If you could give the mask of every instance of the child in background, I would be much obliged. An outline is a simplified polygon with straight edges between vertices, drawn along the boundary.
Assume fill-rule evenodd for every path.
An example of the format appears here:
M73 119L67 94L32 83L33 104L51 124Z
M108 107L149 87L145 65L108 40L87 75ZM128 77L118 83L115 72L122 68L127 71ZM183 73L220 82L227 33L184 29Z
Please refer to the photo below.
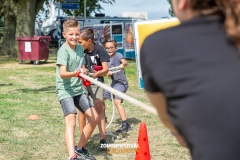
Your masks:
M56 78L56 90L59 101L62 107L63 112L65 119L65 139L69 157L68 160L87 159L96 159L89 155L87 149L83 148L86 144L97 124L98 120L98 115L95 109L92 105L88 97L84 92L82 86L82 80L76 77L76 68L81 67L80 61L84 57L83 53L84 53L82 46L78 45L77 42L80 35L80 27L78 21L74 19L71 19L64 22L63 27L63 35L66 41L61 47L58 51L57 57ZM88 123L83 129L83 133L77 146L74 148L74 133L76 122L76 113L77 115L76 107L83 114L87 117ZM77 147L77 153L76 149Z
M94 34L93 30L89 27L81 28L81 32L79 40L78 39L79 44L83 46L85 54L86 67L90 73L93 73L93 78L103 83L105 79L101 76L105 76L108 72L108 66L107 62L109 61L109 56L103 47L93 41L94 39ZM105 108L103 104L103 94L104 90L100 87L94 84L92 84L89 86L84 88L85 93L90 96L93 100L94 106L99 116L99 121L98 125L100 134L100 150L102 151L106 151L106 148L102 148L103 145L101 144L106 144L105 131ZM80 134L82 134L83 127L86 125L86 119L84 115L79 112L79 116ZM95 69L97 68L102 68L100 69Z
M111 77L112 81L111 87L125 94L128 88L128 82L125 73L124 69L127 65L127 63L126 61L120 53L116 52L118 48L115 40L107 40L105 44L105 48L108 53L110 57L110 61L108 63L108 67L111 68L119 66L121 70L122 71L112 74L112 72L110 70L107 75L110 77ZM131 127L127 121L126 114L124 108L121 103L123 102L123 99L122 98L115 95L113 95L114 101L114 103L118 111L122 121L122 125L116 132L122 133L123 132L127 132L132 129L131 128ZM109 99L107 100L112 100L110 92L105 90L104 95L104 100Z

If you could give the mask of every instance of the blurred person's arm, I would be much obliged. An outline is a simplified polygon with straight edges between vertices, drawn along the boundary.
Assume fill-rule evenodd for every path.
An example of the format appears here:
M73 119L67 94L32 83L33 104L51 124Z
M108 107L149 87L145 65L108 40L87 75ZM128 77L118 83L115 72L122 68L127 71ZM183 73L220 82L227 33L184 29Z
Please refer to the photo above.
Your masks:
M177 130L171 121L167 112L166 100L165 99L163 95L159 92L151 93L146 91L148 97L152 103L153 105L157 110L159 117L161 121L170 131L176 138L182 147L187 147L186 143L183 137L179 134Z

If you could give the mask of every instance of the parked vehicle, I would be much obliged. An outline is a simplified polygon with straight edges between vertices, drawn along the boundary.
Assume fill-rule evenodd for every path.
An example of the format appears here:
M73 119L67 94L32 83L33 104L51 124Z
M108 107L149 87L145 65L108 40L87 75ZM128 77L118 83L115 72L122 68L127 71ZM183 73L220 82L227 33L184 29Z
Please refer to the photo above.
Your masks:
M125 58L135 58L135 51L134 53L135 48L134 46L133 23L137 21L141 21L145 19L141 18L137 18L121 17L100 17L96 16L98 17L87 17L84 25L84 18L82 17L73 17L75 18L79 21L80 27L81 28L84 26L88 26L92 28L94 30L95 34L95 40L99 42L104 42L106 39L113 38L117 40L119 50L118 51L123 54ZM54 45L58 47L59 47L64 43L64 39L61 33L63 29L62 25L64 21L72 17L50 17L50 18L40 24L38 24L38 28L34 27L36 28L36 33L40 36L51 36L51 38L50 45ZM126 54L131 52L131 55Z

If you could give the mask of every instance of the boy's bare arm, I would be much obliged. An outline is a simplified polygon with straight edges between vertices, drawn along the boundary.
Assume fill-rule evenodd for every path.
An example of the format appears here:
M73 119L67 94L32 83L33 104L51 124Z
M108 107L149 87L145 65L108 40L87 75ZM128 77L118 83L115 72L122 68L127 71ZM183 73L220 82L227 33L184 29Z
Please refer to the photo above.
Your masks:
M82 65L81 72L84 74L88 74L88 70L86 69L85 65Z
M106 76L108 72L108 62L102 62L102 65L103 69L99 71L94 73L93 78L96 78L100 76Z
M60 77L63 79L71 78L76 76L76 71L72 72L67 72L66 68L68 68L66 66L62 65L58 65L58 66L60 70Z
M123 69L128 65L127 61L123 58L121 60L120 68Z

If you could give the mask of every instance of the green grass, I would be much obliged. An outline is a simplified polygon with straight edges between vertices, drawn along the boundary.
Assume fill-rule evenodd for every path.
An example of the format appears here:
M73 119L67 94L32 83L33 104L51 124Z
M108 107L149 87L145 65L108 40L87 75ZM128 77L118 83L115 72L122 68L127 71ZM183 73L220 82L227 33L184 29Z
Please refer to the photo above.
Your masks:
M40 61L40 65L34 65L30 63L18 64L18 62L12 60L7 57L0 57L0 75L1 73L0 83L0 159L27 160L37 159L42 160L48 159L67 160L67 153L64 138L64 120L61 108L55 92L55 65L56 59L55 54L51 54L47 65ZM125 108L129 122L134 129L130 132L120 136L123 142L111 141L111 137L107 136L108 143L120 143L133 144L137 143L140 122L146 122L148 134L151 156L152 160L181 160L190 159L188 150L181 148L173 137L169 133L167 129L162 125L157 117L150 114L129 102L124 101L123 105ZM146 97L143 90L139 90L136 71L136 64L134 60L128 60L128 67L126 67L126 72L129 83L128 95L145 103L150 105L149 101ZM98 151L99 135L96 128L88 143L88 148L93 155L99 160L129 160L134 159L136 153L128 153L112 155ZM119 128L120 124L120 118L115 108L114 121L107 130L112 132ZM109 122L112 112L112 104L108 100L106 104L107 108L106 111ZM36 114L40 116L40 120L28 120L28 116L32 114ZM77 125L75 135L76 145L79 138L79 129Z

